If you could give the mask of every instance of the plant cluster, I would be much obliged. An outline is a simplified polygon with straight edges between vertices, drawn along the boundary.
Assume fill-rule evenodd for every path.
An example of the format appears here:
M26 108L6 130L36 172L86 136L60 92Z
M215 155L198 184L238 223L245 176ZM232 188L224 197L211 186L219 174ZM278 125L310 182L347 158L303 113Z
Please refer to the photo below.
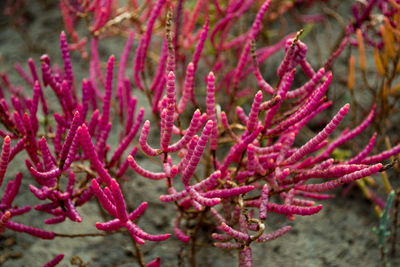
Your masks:
M132 0L128 7L119 7L117 1L60 0L60 4L67 33L71 36L72 44L68 45L66 33L60 33L60 44L63 66L59 69L46 54L40 58L40 72L33 58L28 60L29 73L19 64L16 68L21 77L34 90L30 99L28 91L11 83L6 74L1 74L4 88L0 88L0 116L3 144L0 160L0 183L2 195L0 206L0 233L10 230L29 234L42 239L62 238L69 236L15 222L14 217L30 212L31 206L16 207L13 202L18 195L22 179L29 179L29 191L43 203L34 206L34 210L49 214L43 224L57 224L68 220L78 223L85 219L79 212L80 207L96 198L106 213L107 220L96 223L95 228L106 233L128 232L135 247L135 256L139 266L161 266L161 257L146 262L140 246L147 241L164 242L173 234L181 241L192 245L191 264L196 265L196 248L201 226L212 230L213 247L238 251L239 266L252 266L252 246L281 237L292 228L287 225L274 226L275 230L266 231L268 213L281 214L291 221L296 217L317 214L324 207L316 201L332 198L331 190L386 170L383 161L400 153L400 144L371 156L376 138L376 132L362 151L355 151L350 159L338 160L331 155L337 148L364 132L374 119L376 107L354 128L342 130L336 138L329 139L349 111L350 104L343 105L325 126L301 146L296 138L312 119L332 105L325 96L333 77L331 66L351 40L351 36L369 15L357 15L353 27L348 27L338 47L319 69L314 69L307 58L307 45L300 40L303 31L286 35L278 43L257 49L256 41L263 38L261 32L272 4L274 17L302 3L284 1L280 4L268 0L260 3L252 1L198 1L192 9L184 9L184 1L147 1L141 5ZM129 182L129 167L139 177L165 183L165 194L159 196L160 201L176 207L174 223L170 233L147 233L140 226L139 220L149 205L143 202L130 211L123 185ZM122 25L122 21L130 21L120 28L128 37L117 68L115 56L110 56L103 75L97 43L108 35L116 34L114 25ZM89 77L77 83L69 55L72 50L79 50L82 56L89 59ZM284 55L276 72L276 84L267 82L259 66L273 54L284 49ZM18 173L13 180L3 183L8 165L19 154L24 154L28 175ZM74 23L81 18L86 19L91 32L90 53L86 51L86 39L79 40ZM247 31L234 38L235 24L250 11L256 12ZM159 166L158 171L142 168L138 153L155 159ZM127 67L136 37L139 41L134 55L132 71L127 74ZM50 110L48 105L50 89L57 100L58 110ZM149 104L139 104L134 94L145 93ZM44 266L55 266L64 258L61 254ZM308 81L297 87L295 80L299 75ZM120 140L116 149L108 144L112 138ZM321 16L302 18L317 22ZM243 81L254 80L250 89ZM385 237L386 229L380 229L379 235ZM349 87L354 87L351 75L350 70ZM249 103L249 112L241 107ZM153 120L144 120L149 113ZM363 36L357 31L358 41Z
M392 134L398 130L395 123L398 108L399 74L400 67L399 60L399 26L400 6L397 1L390 0L388 1L370 1L365 4L353 4L353 18L348 25L352 37L350 49L348 85L354 109L353 117L356 118L358 113L364 113L365 109L359 100L361 90L367 91L370 97L370 103L377 106L378 118L374 120L374 127L378 135L376 142L378 147L392 148L392 142L398 142L398 138ZM388 215L388 211L384 215L382 211L387 209L387 202L385 198L389 199L394 187L396 191L394 210L392 213L393 217L391 254L395 254L398 223L398 209L400 201L400 189L396 188L396 180L393 185L389 178L392 178L400 172L397 164L399 157L392 156L391 160L396 172L389 175L385 170L381 172L381 181L369 177L356 181L357 184L367 199L373 203L376 212L381 218ZM385 253L381 253L383 265L386 265ZM354 54L351 47L356 47L358 51ZM380 242L381 249L383 246L383 238ZM367 55L373 55L369 61Z

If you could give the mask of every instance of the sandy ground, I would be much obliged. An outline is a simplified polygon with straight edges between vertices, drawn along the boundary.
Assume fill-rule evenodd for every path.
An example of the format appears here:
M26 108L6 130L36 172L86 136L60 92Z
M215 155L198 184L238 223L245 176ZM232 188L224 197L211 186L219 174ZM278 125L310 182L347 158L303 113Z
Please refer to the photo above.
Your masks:
M380 266L380 253L375 235L372 231L372 227L378 225L378 219L369 203L356 188L345 197L340 196L340 190L337 198L323 202L324 208L319 214L308 217L296 217L296 222L288 222L284 216L271 216L267 221L267 230L274 230L285 225L292 225L292 230L285 236L269 243L253 246L254 266ZM131 259L130 254L133 248L131 241L125 233L104 237L94 237L67 239L59 237L51 241L40 240L24 234L18 234L7 230L0 238L0 256L10 253L18 257L7 259L2 266L41 266L59 253L64 253L65 257L59 266L71 266L69 262L73 256L78 256L90 266L137 266ZM62 29L60 14L54 6L41 3L29 7L29 20L25 23L26 33L18 32L8 24L9 20L0 14L0 53L2 57L0 70L9 74L12 80L20 84L13 68L15 62L25 63L28 58L32 57L38 66L40 54L47 52L54 62L60 62L59 41L59 34ZM128 194L128 200L135 205L145 200L149 202L148 210L140 221L139 225L152 234L171 232L175 211L173 205L165 205L158 200L158 196L164 192L164 182L150 182L130 172L132 179L125 184L125 190ZM174 236L167 241L156 244L148 242L143 248L147 262L160 255L164 266L178 266L180 255L187 255L189 251L183 248ZM69 222L54 226L45 226L45 230L50 230L60 233L76 233L97 232L94 226L95 222L102 221L97 204L93 201L78 210L84 219L81 224ZM211 242L204 239L204 245L198 252L197 260L199 266L237 266L237 254L210 247ZM37 204L27 187L32 181L24 166L24 179L15 205ZM46 215L31 210L29 214L19 217L17 221L41 228ZM112 39L100 48L103 61L112 53L119 55L124 42ZM81 60L79 56L73 55L73 64L77 82L87 73L87 64ZM7 177L13 177L23 164L25 155L21 155L7 170ZM391 266L400 266L400 252L397 256L389 259ZM28 32L37 51L33 51L27 46ZM153 164L145 161L141 164ZM205 229L203 235L208 234ZM187 260L185 266L189 266Z

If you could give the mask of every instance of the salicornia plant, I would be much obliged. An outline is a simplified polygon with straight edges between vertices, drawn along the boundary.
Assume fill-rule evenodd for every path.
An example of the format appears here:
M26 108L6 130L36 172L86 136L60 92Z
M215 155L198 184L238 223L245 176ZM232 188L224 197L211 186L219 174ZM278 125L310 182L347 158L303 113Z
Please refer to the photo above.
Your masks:
M344 130L335 138L329 139L349 111L350 104L343 105L323 128L303 144L296 137L312 119L332 105L325 95L334 76L329 68L350 40L350 28L338 47L320 68L314 69L307 58L307 45L300 40L302 29L296 34L289 34L276 44L257 49L256 44L268 16L271 0L260 3L249 1L210 2L198 1L193 10L183 10L183 1L160 0L140 6L133 0L130 6L139 13L119 13L110 18L116 11L113 1L60 1L67 32L72 35L74 46L69 46L64 32L59 36L63 67L57 67L46 54L40 57L40 69L32 58L28 60L29 74L20 64L15 68L33 92L30 99L28 91L13 85L3 73L5 87L0 92L0 115L3 144L0 160L0 183L2 195L0 207L0 233L10 230L26 233L44 239L69 236L15 222L13 218L31 211L31 205L19 207L12 204L18 195L22 179L28 180L32 197L42 201L33 208L48 215L43 224L57 224L68 220L78 223L86 219L78 212L82 206L96 198L106 214L93 226L103 233L128 232L135 246L135 256L140 266L160 266L161 259L157 258L147 263L141 249L145 241L166 242L172 234L192 247L190 259L192 266L196 265L196 248L201 226L212 230L213 247L238 251L239 266L252 266L252 247L259 243L271 241L286 234L292 228L287 225L273 225L274 231L266 231L266 223L270 213L282 214L292 222L296 217L317 214L323 206L315 201L333 197L328 192L343 185L377 173L383 169L382 161L400 153L400 144L379 154L370 156L376 137L375 133L363 150L354 152L351 159L338 161L331 154L340 146L356 137L370 125L376 111L374 106L359 126ZM126 200L129 193L123 190L124 184L129 183L129 167L139 176L165 184L165 192L159 198L163 204L175 206L173 228L167 233L148 233L141 228L140 218L149 206L146 201L131 209ZM101 35L123 20L130 20L138 29L128 31L128 38L117 65L115 55L110 56L103 75L98 49ZM84 48L86 40L79 41L73 24L79 14L93 14L89 54ZM89 57L89 76L78 83L71 63L70 50L79 49L84 57ZM273 84L265 79L261 66L270 55L281 50L285 50ZM24 155L28 174L18 173L15 178L2 186L9 162L19 153ZM250 8L258 11L246 32L233 40L229 34L236 20L242 18ZM158 169L143 168L143 154L158 163ZM57 111L48 106L50 89L54 93L56 101ZM298 73L308 80L298 88L295 81ZM126 73L134 43L133 69ZM45 266L55 266L64 256L60 254ZM135 95L144 93L149 103L140 103ZM284 3L279 10L283 12L292 6ZM117 147L110 146L111 139L120 141ZM181 18L189 19L192 15L189 24L181 24ZM198 16L202 8L208 16ZM250 86L245 85L248 80L254 81ZM247 113L245 102L251 106Z

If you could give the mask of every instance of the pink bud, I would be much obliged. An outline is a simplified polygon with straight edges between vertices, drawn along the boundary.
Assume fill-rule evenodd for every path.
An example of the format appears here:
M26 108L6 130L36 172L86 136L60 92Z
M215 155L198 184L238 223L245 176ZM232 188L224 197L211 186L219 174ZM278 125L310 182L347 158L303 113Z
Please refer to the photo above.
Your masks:
M4 178L9 161L10 152L11 148L11 140L9 136L6 136L4 139L2 150L0 158L0 187L2 183Z
M167 176L163 171L162 173L160 172L158 173L149 171L144 169L139 166L131 155L129 155L128 158L129 165L131 166L133 170L144 177L148 178L152 180L158 180L166 178Z

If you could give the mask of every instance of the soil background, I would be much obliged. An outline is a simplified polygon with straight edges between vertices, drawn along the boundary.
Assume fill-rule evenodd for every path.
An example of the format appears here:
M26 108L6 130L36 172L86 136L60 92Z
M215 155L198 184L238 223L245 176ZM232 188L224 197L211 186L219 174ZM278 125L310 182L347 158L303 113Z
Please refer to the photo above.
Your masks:
M324 206L321 212L312 216L296 216L295 222L290 222L283 216L269 216L266 228L271 231L286 225L292 225L291 231L283 237L271 242L252 246L253 252L254 266L380 266L381 262L377 236L373 233L372 228L378 225L378 219L371 204L362 195L355 186L348 195L342 197L340 189L335 199L321 202ZM5 267L20 266L41 266L60 253L65 253L65 258L58 266L72 266L69 262L73 256L78 256L90 266L136 266L136 262L132 262L131 252L133 248L130 238L124 233L103 237L69 238L57 238L51 241L37 239L25 234L17 234L7 229L0 239L0 257L8 253L20 253L19 257L8 259L1 265ZM26 69L28 57L32 57L39 68L40 54L48 53L53 62L60 64L61 56L59 45L59 35L63 27L61 15L56 1L26 1L25 22L22 28L13 27L11 19L3 14L6 0L0 3L0 52L1 56L0 71L8 73L13 83L28 88L16 74L13 65L19 61ZM165 186L163 181L151 182L134 174L131 170L128 174L131 178L124 186L127 198L135 206L144 201L148 201L148 208L138 225L151 234L171 232L176 210L173 206L159 202L159 195L164 194ZM95 222L102 221L101 213L95 200L78 209L83 219L81 224L68 222L58 225L44 225L43 221L48 216L33 210L24 216L17 217L15 221L61 233L88 233L98 232L94 226ZM310 47L308 57L316 69L326 57L330 49L320 49L326 45L332 48L335 38L340 32L336 26L332 25L322 25L312 30L312 34L303 41ZM143 248L147 262L159 255L162 260L162 266L178 266L181 258L188 254L189 250L182 247L181 243L173 235L169 240L158 243L146 242ZM237 253L211 247L211 242L204 239L204 245L199 250L197 256L198 266L213 266L217 267L237 265ZM347 76L347 58L337 60L334 67L337 71L329 93L335 104L326 116L330 118L340 105L349 100L349 95L343 92L343 81ZM14 203L18 205L38 204L27 187L33 182L26 170L24 162L25 155L23 153L9 166L6 177L11 178L19 171L23 171L24 177L20 192ZM124 45L124 38L113 38L101 43L100 54L103 62L112 54L119 56ZM88 74L88 64L76 53L72 53L75 80L79 81ZM275 70L284 53L277 53L269 62L268 69ZM390 266L400 266L400 250L396 257L389 257ZM149 168L154 168L153 163L143 159L141 164ZM348 1L339 8L350 12L349 6L352 1ZM299 30L295 24L289 24L289 33ZM397 173L389 173L392 180L399 180ZM140 103L145 100L143 95L137 94ZM361 101L368 101L368 97L361 95ZM116 145L117 140L111 140L111 145ZM204 229L202 235L211 234ZM189 266L187 259L182 266ZM365 145L368 139L359 142ZM49 100L53 97L49 91ZM318 51L314 46L321 47Z

